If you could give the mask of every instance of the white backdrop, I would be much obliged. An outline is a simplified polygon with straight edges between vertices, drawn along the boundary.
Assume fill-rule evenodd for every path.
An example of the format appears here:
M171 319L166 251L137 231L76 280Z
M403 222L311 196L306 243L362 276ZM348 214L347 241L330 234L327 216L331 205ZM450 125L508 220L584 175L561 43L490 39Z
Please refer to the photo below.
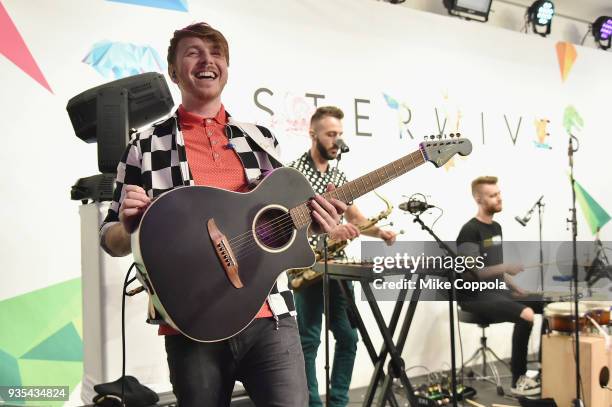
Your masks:
M468 185L476 175L499 175L504 198L504 210L498 217L507 240L537 240L536 222L524 229L511 218L524 212L542 193L545 197L544 240L569 240L565 222L570 204L570 189L567 179L567 136L562 124L565 107L572 104L584 120L584 128L576 132L581 146L575 158L576 178L603 207L612 210L612 189L607 175L611 169L607 153L612 145L609 126L612 54L576 46L578 57L566 81L561 80L554 41L366 0L308 1L190 1L188 13L102 1L70 1L28 2L5 0L4 4L53 90L51 94L5 58L0 59L3 87L0 99L4 118L0 132L5 146L0 153L3 169L0 190L6 208L0 216L4 231L0 236L2 246L0 300L80 276L80 256L78 202L69 201L69 187L79 178L97 173L95 145L87 145L75 137L64 107L70 97L109 80L81 61L94 43L104 39L153 46L163 58L173 30L195 21L206 20L226 34L231 51L230 78L223 101L233 116L271 126L282 144L284 160L291 161L310 146L304 122L312 110L312 94L326 95L317 103L337 105L346 111L345 134L352 151L342 159L341 167L352 178L412 151L423 136L437 132L436 109L441 127L446 118L446 130L458 130L473 141L475 152L448 168L436 169L429 164L379 189L396 206L412 193L421 191L445 211L435 228L443 239L454 240L462 224L476 213ZM436 370L449 360L446 304L420 303L406 350L407 365L424 364ZM509 356L509 323L490 329L491 346L503 356ZM352 386L366 386L372 368L364 348L360 347ZM404 132L401 138L397 111L388 107L383 93L408 107L412 114L407 126L414 139ZM424 240L428 237L396 210L390 218L406 232L401 239ZM536 148L536 119L547 119L550 150ZM366 197L356 202L368 217L383 209L377 198ZM477 330L463 327L465 353L469 355L479 342ZM583 217L579 215L579 239L593 240ZM356 115L369 117L358 120L358 130L372 136L357 136ZM602 230L602 238L612 239L609 225ZM356 243L349 252L359 255ZM390 315L391 304L382 307Z

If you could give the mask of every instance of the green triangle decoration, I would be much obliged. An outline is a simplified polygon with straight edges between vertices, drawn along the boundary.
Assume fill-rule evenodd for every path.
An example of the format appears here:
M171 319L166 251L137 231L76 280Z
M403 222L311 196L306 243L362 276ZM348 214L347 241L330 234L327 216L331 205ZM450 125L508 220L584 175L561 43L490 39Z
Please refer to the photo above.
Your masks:
M3 386L12 385L16 386L21 385L21 380L19 368L18 363L16 358L1 350L0 351L0 385Z
M69 323L19 358L22 359L29 359L67 361L82 361L83 357L83 348L82 341L73 323Z
M76 278L0 301L0 325L4 330L0 338L0 385L47 386L69 386L72 392L82 378L83 370L82 316L81 278ZM47 401L45 405L60 406L66 402L51 403ZM19 402L20 405L41 405L33 402Z
M81 278L76 278L14 297L0 301L0 327L10 327L11 335L0 335L0 349L15 357L19 357L73 321L82 319L81 288Z
M596 234L598 230L602 228L611 218L604 208L600 206L590 194L575 180L574 188L576 193L576 198L583 213L591 230L592 234Z
M78 383L82 380L83 372L83 366L82 362L55 361L19 359L19 363L22 379L22 385L27 386L69 386L69 393L73 393ZM65 401L57 402L52 402L48 401L43 404L45 407L50 406L62 406L67 403ZM41 402L29 402L25 405L32 405L41 406Z

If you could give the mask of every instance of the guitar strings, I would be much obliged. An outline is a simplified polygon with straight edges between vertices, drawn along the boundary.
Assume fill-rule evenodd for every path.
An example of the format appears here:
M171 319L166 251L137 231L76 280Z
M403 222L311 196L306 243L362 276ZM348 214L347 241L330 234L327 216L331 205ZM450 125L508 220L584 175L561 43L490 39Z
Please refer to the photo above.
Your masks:
M260 233L265 234L270 234L271 238L265 239L263 243L272 244L277 242L281 239L287 238L286 232L290 229L296 229L290 211L257 226L255 227L255 234L258 238ZM256 238L253 233L253 228L228 240L232 244L235 257L244 257L252 253L259 247L257 243ZM394 177L389 177L385 167L383 167L387 179L383 179L383 184ZM412 169L416 167L411 153L410 157L413 161ZM396 170L392 166L391 169ZM365 181L361 182L365 185ZM414 153L421 153L419 151Z
M264 228L273 226L276 223L284 221L287 216L291 216L289 212L284 214L280 216L260 225L262 232ZM248 240L254 230L250 229L249 230L239 235L232 237L228 242L235 244L241 242L241 240L246 239ZM389 176L384 167L382 168L385 172L385 175L382 179L381 185L385 183L394 178ZM340 198L339 194L340 190L335 190L337 198ZM374 183L370 179L370 183L373 187ZM365 186L365 182L363 179L362 182ZM347 199L346 194L344 197L346 201ZM376 184L380 184L377 181Z
M263 234L275 234L281 232L286 232L288 228L286 227L290 222L293 229L294 225L290 213L285 213L269 221L268 221L256 226L256 235ZM235 252L239 252L246 253L251 246L255 247L255 238L253 235L253 229L247 231L228 240L232 245ZM395 177L389 177L385 167L382 168L385 173L387 179L383 179L383 183ZM273 243L284 236L280 236L272 239L273 240L268 239L268 242ZM412 169L416 166L414 162L414 158L410 155L413 162ZM393 166L390 168L395 171L395 167Z
M290 213L283 213L283 214L269 221L263 223L259 225L256 225L256 229L257 229L263 232L269 232L270 228L274 228L278 223L282 223L292 218L291 217ZM252 235L253 229L248 229L248 231L231 238L227 241L232 244L240 244L243 239L248 237Z
M259 247L256 243L254 238L252 244L244 246L235 254L236 258L244 258L254 253L258 252ZM285 237L281 234L273 235L273 238L266 241L267 244L273 244L279 241ZM293 227L290 228L293 229Z
M267 238L260 238L264 244L272 244L277 242L287 236L287 231L295 229L292 221L289 217L289 220L284 222L280 222L273 227L268 229L265 233L271 235ZM248 238L244 240L238 245L232 245L232 248L236 256L246 254L251 251L249 250L258 247L254 234L250 234Z

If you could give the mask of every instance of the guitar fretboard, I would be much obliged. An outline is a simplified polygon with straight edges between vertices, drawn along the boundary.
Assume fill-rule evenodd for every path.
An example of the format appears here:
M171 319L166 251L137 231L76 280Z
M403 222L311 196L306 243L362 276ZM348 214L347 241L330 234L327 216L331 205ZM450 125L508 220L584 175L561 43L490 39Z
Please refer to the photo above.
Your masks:
M348 204L359 197L375 189L417 167L425 162L425 158L420 150L416 151L345 184L321 195L327 199L334 198ZM296 229L300 229L311 223L311 211L307 203L303 203L290 210L292 220Z

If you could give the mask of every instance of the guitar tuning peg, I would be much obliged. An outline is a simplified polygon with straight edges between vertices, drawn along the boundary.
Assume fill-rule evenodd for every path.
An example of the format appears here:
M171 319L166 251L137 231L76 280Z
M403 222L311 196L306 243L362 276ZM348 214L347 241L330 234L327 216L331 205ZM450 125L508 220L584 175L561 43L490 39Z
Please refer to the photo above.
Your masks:
M438 134L437 137L439 139L443 138L442 137L442 134Z
M454 133L450 133L450 138L454 138L455 136L455 134Z
M458 138L461 137L461 133L456 133L456 137Z
M428 136L424 136L424 140L427 141L428 140Z
M435 138L435 135L431 135L430 138L432 140L436 139Z

